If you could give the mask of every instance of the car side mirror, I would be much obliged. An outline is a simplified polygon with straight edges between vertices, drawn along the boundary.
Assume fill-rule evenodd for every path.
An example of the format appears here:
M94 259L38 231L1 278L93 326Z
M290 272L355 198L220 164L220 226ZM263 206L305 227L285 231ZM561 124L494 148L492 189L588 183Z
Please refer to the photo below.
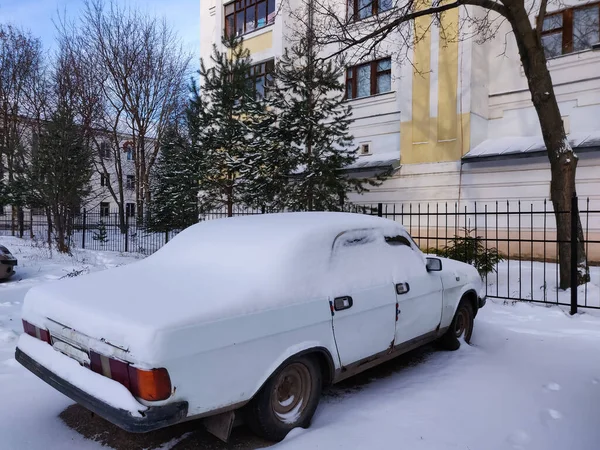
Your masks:
M426 270L429 272L434 272L441 271L442 269L442 261L438 258L427 257Z

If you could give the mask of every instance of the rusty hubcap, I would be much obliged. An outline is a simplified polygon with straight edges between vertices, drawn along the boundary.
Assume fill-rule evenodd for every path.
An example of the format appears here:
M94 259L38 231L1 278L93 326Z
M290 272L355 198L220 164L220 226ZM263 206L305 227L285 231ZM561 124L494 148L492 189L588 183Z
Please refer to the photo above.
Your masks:
M305 410L312 388L312 380L308 369L303 363L292 363L283 369L278 376L275 385L271 398L271 406L277 418L286 423L295 423Z
M471 335L471 323L469 311L466 307L461 307L457 313L455 324L455 336L458 338L463 337L467 343L470 341Z

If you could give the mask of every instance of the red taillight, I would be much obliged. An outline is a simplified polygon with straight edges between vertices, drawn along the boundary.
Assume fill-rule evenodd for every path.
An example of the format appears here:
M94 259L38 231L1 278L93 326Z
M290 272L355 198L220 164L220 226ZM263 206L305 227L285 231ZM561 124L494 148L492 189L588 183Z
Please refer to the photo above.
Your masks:
M24 332L29 335L33 337L41 340L51 345L52 344L51 337L49 331L45 329L41 329L31 324L24 320L22 320Z
M144 370L133 367L125 362L118 360L90 351L90 365L92 370L97 373L112 379L122 384L136 397L149 401L156 401L168 399L171 394L171 383L169 375L166 369L162 368L149 370Z

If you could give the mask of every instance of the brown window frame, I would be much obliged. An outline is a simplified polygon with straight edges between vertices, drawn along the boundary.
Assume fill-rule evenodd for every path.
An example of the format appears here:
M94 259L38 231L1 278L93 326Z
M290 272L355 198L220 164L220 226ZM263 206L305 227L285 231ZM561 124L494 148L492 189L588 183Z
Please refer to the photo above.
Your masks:
M267 96L269 81L268 77L274 72L275 66L275 59L270 59L252 65L249 70L248 79L252 84L255 99L257 94L256 86L258 78L263 78L264 94L263 98Z
M356 22L370 18L376 16L382 12L390 11L393 7L393 5L388 9L381 11L379 9L379 4L381 0L372 0L370 2L372 10L371 14L365 17L361 18L358 13L359 9L359 0L347 0L347 16L349 21Z
M562 26L548 30L542 30L540 34L541 37L558 33L558 32L562 33L562 48L561 55L556 55L560 56L568 54L573 52L573 12L579 9L583 9L595 6L598 8L599 24L600 22L600 2L593 2L584 4L571 7L557 11L554 11L544 16L544 20L555 16L562 15ZM548 57L549 59L557 56Z
M275 0L236 0L233 2L229 2L223 6L224 18L224 25L223 27L225 36L230 36L230 32L228 24L230 23L229 19L232 19L233 30L236 36L241 36L261 29L273 24L275 20L274 14L276 10L275 5ZM247 23L246 18L249 10L254 10L254 28L251 30L247 30L246 25ZM258 8L259 4L264 4L265 10L265 23L259 27ZM237 31L238 14L243 12L243 25L242 32L238 34ZM231 7L233 7L232 12L227 15L227 10ZM274 15L269 19L270 14Z
M377 80L380 75L391 75L391 57L385 57L365 63L353 66L347 68L346 73L346 92L345 94L346 100L351 100L365 98L376 95L384 94L388 92L393 92L390 85L390 90L382 93L377 93ZM366 66L370 66L370 94L367 96L357 97L358 75L357 77L358 69ZM390 69L378 71L377 67L379 63L386 60L390 60ZM348 97L348 87L350 83L352 90L352 97Z

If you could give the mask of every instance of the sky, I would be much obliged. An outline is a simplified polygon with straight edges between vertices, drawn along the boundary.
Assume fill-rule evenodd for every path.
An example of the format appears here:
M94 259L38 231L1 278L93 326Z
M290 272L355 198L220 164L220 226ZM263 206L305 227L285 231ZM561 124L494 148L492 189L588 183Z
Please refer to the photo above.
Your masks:
M57 20L59 10L61 14L66 11L68 17L76 18L83 4L83 0L0 0L0 23L10 23L31 32L35 36L40 37L46 50L51 51L55 48L55 42L56 32L53 20ZM193 53L194 57L192 63L193 67L199 66L200 28L200 0L117 0L124 5L131 5L151 14L166 18L167 22L177 31L183 42L185 49Z

